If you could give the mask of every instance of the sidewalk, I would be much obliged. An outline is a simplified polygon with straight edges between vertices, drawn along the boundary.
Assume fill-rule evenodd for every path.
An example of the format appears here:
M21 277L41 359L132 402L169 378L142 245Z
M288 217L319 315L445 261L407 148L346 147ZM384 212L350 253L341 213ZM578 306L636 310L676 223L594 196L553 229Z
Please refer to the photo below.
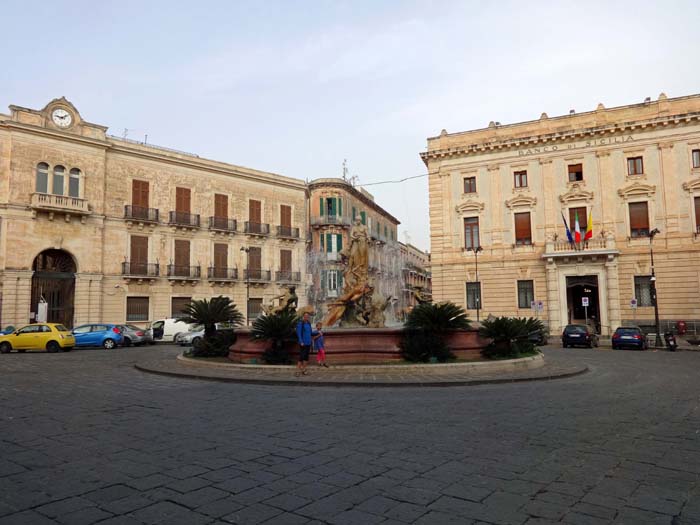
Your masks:
M455 363L444 365L427 365L404 364L377 366L352 365L321 368L311 365L307 376L295 377L295 366L244 365L219 361L206 361L163 356L136 363L134 367L144 372L190 379L256 384L292 385L298 386L373 387L426 387L463 386L543 380L571 377L587 372L588 368L584 363L561 356L547 356L542 366L527 369L517 364L505 372L492 369L500 362L494 361L485 363L485 367L473 367L474 363Z

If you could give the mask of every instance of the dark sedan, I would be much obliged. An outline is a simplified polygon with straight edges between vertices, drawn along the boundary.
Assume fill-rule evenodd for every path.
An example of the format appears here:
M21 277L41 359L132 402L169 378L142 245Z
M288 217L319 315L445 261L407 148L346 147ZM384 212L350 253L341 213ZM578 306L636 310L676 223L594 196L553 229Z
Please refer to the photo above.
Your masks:
M589 348L598 347L598 336L588 326L572 324L565 327L562 333L562 344L564 348L576 346L584 346Z
M612 349L619 349L625 347L634 348L640 350L646 350L648 347L646 339L642 330L638 327L618 327L612 337Z

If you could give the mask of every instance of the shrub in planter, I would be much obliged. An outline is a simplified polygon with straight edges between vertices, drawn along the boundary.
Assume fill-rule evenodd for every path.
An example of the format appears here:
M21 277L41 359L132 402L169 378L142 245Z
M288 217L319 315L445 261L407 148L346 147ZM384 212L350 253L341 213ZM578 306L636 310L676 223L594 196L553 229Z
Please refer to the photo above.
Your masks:
M408 315L402 340L399 345L402 357L408 361L417 362L428 362L432 360L443 362L455 358L445 341L445 336L451 331L469 328L470 324L465 311L454 303L447 302L435 304L428 303L416 305Z
M415 362L422 362L426 363L435 360L439 362L445 362L454 358L454 356L442 337L436 337L432 334L420 329L406 329L399 344L401 355L406 361Z
M194 345L188 355L195 357L224 357L228 356L230 348L236 342L237 336L235 332L231 329L222 329L217 331L214 335L206 339L203 338L197 345Z
M178 321L190 324L204 325L204 334L200 343L187 354L194 357L217 357L227 355L230 344L226 346L226 341L234 337L233 328L242 325L244 317L228 296L217 296L210 299L194 300L184 307L183 315ZM225 324L231 328L217 331L216 325ZM225 335L228 330L231 334Z
M251 339L258 340L269 341L270 345L265 351L262 357L263 361L268 364L288 364L290 360L288 349L289 343L295 340L295 330L298 319L295 313L286 311L275 314L263 314L256 318L252 325L251 334Z
M489 359L500 359L515 358L526 355L534 355L537 351L535 345L529 338L530 334L537 331L544 330L544 325L540 320L533 318L497 317L483 321L479 334L492 340L486 348L482 350L482 354Z

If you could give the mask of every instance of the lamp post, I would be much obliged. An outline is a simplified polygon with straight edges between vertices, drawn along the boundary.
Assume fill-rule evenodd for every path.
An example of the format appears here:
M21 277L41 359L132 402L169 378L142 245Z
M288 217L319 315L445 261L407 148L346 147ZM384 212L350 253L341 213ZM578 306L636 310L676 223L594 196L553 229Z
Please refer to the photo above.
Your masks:
M477 287L476 304L476 319L478 323L480 319L480 302L481 290L478 272L478 253L484 250L482 248L480 245L475 248L469 248L469 250L474 252L475 258L475 271Z
M246 267L245 271L246 281L246 326L249 326L249 286L250 280L249 271L249 255L250 247L241 247L239 250L246 253Z
M655 330L656 334L655 345L657 348L662 346L662 342L660 334L660 327L658 307L654 261L653 254L653 240L655 236L661 232L656 227L653 230L649 232L650 244L651 270L651 297L654 308L655 322Z

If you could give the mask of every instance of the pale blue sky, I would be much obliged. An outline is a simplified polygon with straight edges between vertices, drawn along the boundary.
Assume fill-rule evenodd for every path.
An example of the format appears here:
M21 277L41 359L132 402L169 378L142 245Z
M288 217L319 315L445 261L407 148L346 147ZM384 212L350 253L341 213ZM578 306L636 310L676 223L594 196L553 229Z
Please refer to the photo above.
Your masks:
M55 97L66 96L88 121L106 125L117 136L130 129L129 137L140 140L147 133L151 143L190 151L209 158L306 179L341 175L342 160L347 157L350 173L366 183L426 173L418 154L439 130L458 131L483 127L491 120L507 123L538 118L543 111L553 115L594 109L599 101L608 106L639 102L664 92L671 97L700 92L699 50L700 2L587 1L583 2L303 1L245 2L27 1L1 0L0 7L3 35L0 93L0 112L11 104L39 108ZM380 205L396 216L414 244L429 249L427 180L423 178L401 184L368 187Z

